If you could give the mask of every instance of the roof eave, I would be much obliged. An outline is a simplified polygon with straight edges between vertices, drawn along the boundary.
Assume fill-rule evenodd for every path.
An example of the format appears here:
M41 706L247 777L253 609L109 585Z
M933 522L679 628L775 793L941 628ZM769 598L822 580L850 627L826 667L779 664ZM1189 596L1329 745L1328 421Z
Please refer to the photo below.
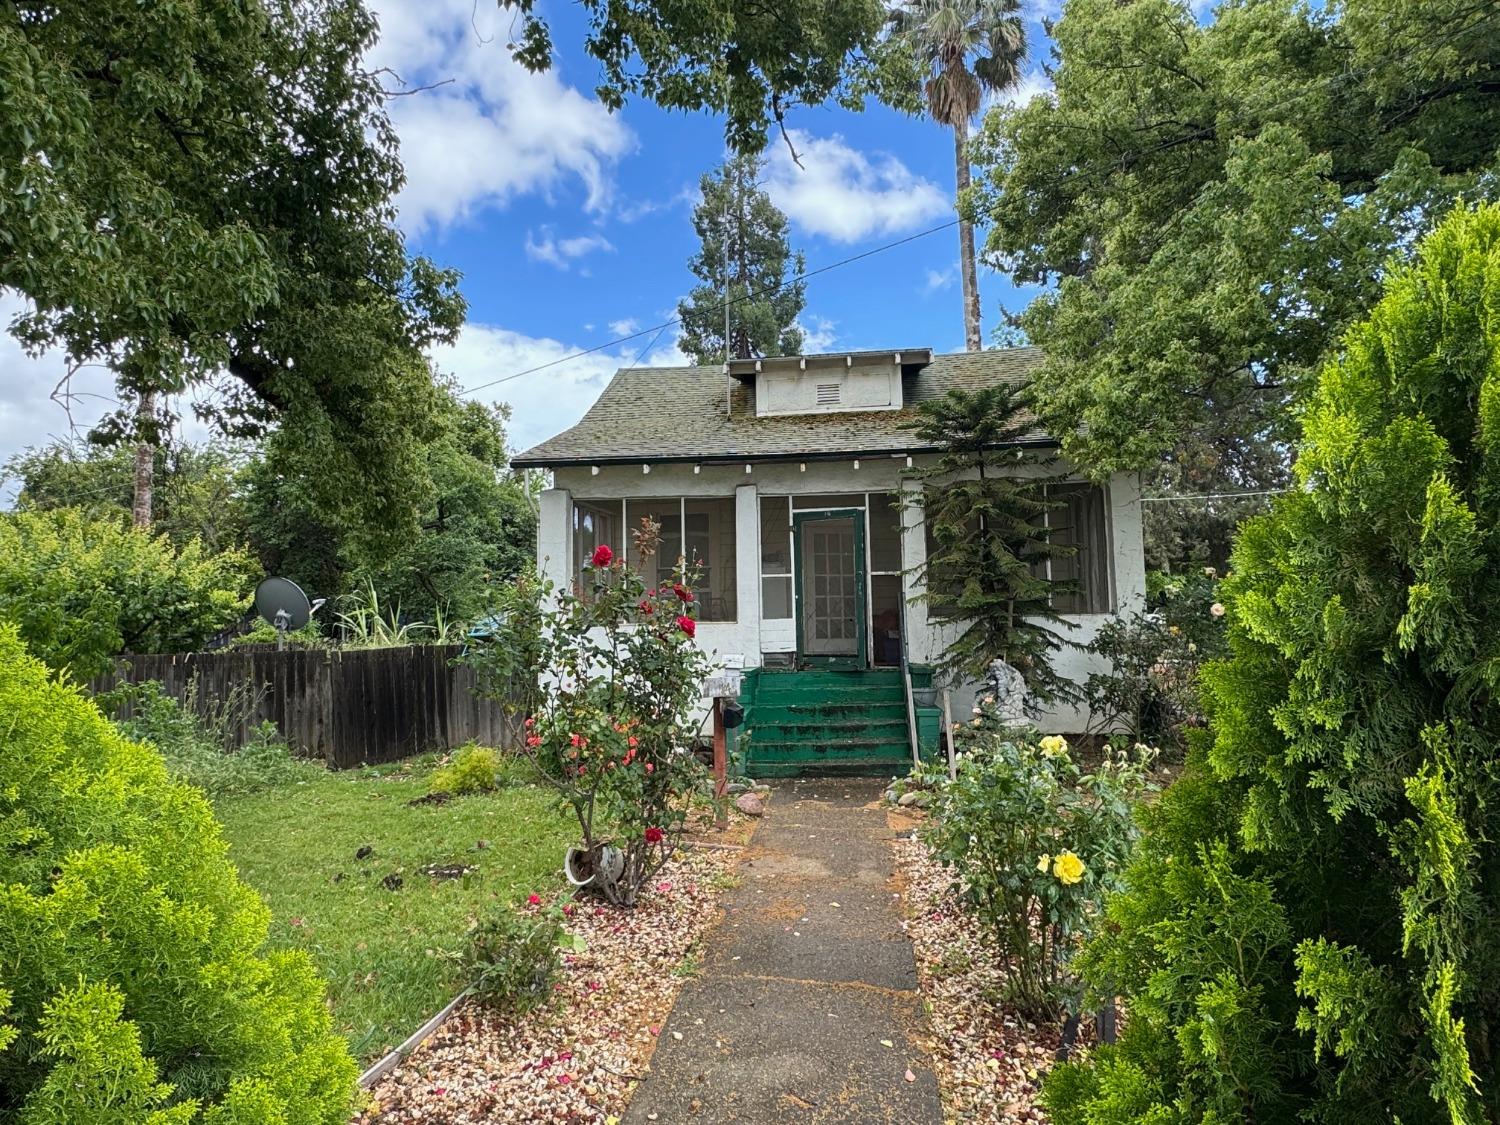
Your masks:
M829 451L773 453L751 453L719 452L669 456L629 455L609 455L588 457L532 455L532 450L510 459L514 468L531 469L589 466L653 464L731 464L779 462L840 461L864 458L900 457L941 452L942 446L925 445L900 448L853 449ZM1052 436L1001 443L986 448L993 449L1055 449L1061 446Z

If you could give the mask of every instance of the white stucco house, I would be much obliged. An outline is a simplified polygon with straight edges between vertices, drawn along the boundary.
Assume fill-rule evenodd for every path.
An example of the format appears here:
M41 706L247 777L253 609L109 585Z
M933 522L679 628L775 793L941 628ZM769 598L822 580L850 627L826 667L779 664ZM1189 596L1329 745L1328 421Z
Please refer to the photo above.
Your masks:
M726 366L621 369L577 425L514 458L515 467L551 470L551 486L542 494L538 550L539 567L560 587L572 583L597 544L629 549L630 533L648 515L662 526L663 545L646 580L666 578L679 557L691 557L699 571L697 643L728 665L746 668L746 724L754 773L885 772L909 750L913 718L921 718L922 742L936 742L937 711L910 716L900 670L904 658L918 672L938 659L952 628L914 598L927 548L918 484L905 471L935 455L904 428L920 403L950 391L1025 380L1042 359L1036 348L933 355L927 348L732 361ZM1144 608L1145 574L1137 475L1116 473L1104 485L1065 479L1049 486L1065 504L1050 513L1055 541L1077 545L1077 556L1051 563L1081 586L1064 611L1078 625L1068 636L1083 647L1110 616ZM1016 472L1059 474L1055 439L1037 430L1024 438ZM1055 661L1059 670L1080 684L1098 664L1082 647L1070 647ZM1041 717L1045 729L1081 732L1089 716L1064 707ZM973 693L954 694L955 714L967 715Z

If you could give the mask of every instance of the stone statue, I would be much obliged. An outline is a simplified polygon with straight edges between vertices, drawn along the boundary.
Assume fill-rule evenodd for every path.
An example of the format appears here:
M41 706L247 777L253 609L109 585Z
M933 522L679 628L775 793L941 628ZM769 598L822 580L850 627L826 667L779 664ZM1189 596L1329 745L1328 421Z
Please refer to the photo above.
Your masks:
M1020 672L1003 660L997 659L989 666L988 682L996 703L997 718L1006 725L1018 727L1028 725L1027 714L1027 691L1024 679Z

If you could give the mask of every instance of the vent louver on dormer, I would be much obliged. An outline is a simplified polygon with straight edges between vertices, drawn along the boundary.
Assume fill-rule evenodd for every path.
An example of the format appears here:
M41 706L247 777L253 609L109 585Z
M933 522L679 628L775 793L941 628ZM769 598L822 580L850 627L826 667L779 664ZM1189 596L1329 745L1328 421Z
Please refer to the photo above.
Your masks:
M837 383L818 383L816 387L816 406L831 406L838 405L841 400L841 385Z

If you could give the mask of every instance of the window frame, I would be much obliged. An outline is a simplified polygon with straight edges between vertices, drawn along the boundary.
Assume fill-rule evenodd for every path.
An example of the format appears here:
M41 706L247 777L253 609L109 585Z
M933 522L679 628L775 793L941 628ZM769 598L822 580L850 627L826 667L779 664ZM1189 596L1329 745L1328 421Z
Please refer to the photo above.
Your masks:
M703 616L705 609L700 598L699 621L706 624L733 624L739 622L740 608L737 561L740 548L737 521L737 501L734 496L696 495L679 495L614 497L601 498L572 496L570 500L572 511L568 524L570 536L576 534L577 510L580 505L602 510L617 504L622 540L616 549L622 558L629 559L632 549L630 537L633 531L628 518L629 504L635 504L661 508L676 502L682 551L672 569L677 581L681 580L686 557L688 536L686 507L689 502L724 504L728 506L728 524L731 530L735 561L726 568L729 580L728 588L733 591L734 613L723 617ZM574 560L570 579L576 584L581 581L581 563L576 545L570 542L570 551Z

